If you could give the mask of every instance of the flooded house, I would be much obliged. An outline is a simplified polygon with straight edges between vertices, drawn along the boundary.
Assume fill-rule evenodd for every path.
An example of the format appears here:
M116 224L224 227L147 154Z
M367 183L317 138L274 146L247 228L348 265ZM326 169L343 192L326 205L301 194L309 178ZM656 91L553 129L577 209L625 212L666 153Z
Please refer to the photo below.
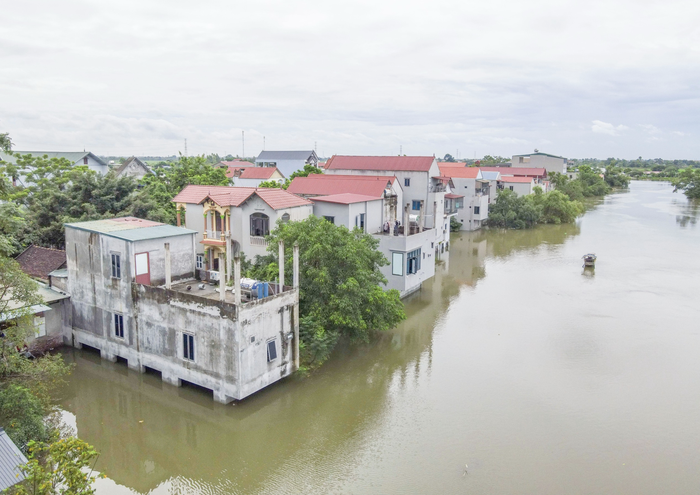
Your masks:
M165 382L178 386L186 382L212 390L215 401L225 403L242 399L289 375L298 368L298 253L295 249L294 282L292 286L285 285L282 279L273 291L263 282L264 291L241 285L239 252L233 252L233 279L230 285L224 283L225 254L218 252L220 276L216 284L203 283L195 278L197 245L197 231L131 217L65 224L69 292L71 297L71 318L64 334L64 341L77 347L88 347L99 350L101 357L111 361L125 361L129 368L142 372L149 370L159 373Z

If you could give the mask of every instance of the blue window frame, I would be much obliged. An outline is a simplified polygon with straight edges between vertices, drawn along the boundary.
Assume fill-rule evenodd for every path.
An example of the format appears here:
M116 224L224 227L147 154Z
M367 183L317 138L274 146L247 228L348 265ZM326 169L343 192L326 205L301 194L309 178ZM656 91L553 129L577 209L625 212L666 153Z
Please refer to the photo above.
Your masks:
M421 250L420 248L407 253L407 274L415 274L420 269L421 255Z
M185 333L183 333L183 355L184 359L192 361L196 360L195 359L194 346L194 335Z
M410 185L410 178L405 178L404 181L404 185L405 187L409 187Z
M277 353L276 340L271 340L267 342L267 361L269 362L273 361L278 358L277 357Z
M111 277L119 279L121 278L121 270L120 255L115 253L111 254Z
M420 210L420 204L421 202L417 200L413 200L412 203L412 210L416 211Z
M124 338L124 330L123 315L118 314L114 314L114 324L115 336L119 338Z

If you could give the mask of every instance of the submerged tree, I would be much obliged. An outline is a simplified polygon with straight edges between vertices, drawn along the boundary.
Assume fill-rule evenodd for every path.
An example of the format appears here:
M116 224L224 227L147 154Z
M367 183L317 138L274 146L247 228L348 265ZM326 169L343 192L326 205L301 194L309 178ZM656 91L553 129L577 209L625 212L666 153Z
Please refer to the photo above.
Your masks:
M673 180L674 192L681 191L690 199L694 199L695 200L700 199L700 169L696 169L686 168L678 173L677 178Z

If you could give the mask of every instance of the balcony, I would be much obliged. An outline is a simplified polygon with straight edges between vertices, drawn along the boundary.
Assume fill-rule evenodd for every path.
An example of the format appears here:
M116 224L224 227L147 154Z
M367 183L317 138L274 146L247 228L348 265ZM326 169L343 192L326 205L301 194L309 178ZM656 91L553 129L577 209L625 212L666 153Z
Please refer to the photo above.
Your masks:
M259 236L252 236L251 234L250 238L250 242L251 246L255 246L266 247L268 246L268 243L265 237Z
M226 243L224 233L220 231L208 230L203 231L203 240L200 242L205 245L216 246L225 246Z

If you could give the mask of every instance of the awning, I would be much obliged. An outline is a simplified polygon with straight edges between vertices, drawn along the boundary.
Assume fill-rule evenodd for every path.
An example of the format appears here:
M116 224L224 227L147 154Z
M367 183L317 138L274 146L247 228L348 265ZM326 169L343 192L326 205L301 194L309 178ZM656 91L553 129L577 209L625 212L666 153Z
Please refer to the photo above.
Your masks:
M463 197L465 196L452 193L448 193L444 195L446 199L454 199L465 198Z
M444 176L435 176L431 178L437 180L438 180L443 183L449 183L450 179L450 177Z
M38 304L29 307L21 308L13 310L0 314L0 322L2 322L14 319L24 315L28 313L33 314L51 310L50 307L42 304Z

